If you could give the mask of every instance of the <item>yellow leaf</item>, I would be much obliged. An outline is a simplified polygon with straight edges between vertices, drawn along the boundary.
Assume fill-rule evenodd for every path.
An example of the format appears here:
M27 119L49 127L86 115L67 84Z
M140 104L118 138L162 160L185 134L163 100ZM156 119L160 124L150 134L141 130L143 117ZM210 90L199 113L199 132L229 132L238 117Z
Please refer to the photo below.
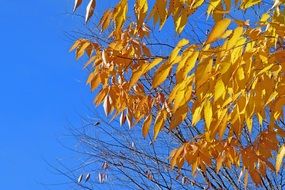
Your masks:
M269 104L271 102L277 97L278 93L279 92L274 91L270 96L266 102L265 105Z
M103 32L109 25L113 16L113 12L111 10L107 10L102 17L99 24L101 25L102 29Z
M145 75L144 70L146 68L146 64L144 64L142 65L135 70L132 75L129 85L130 88L132 88L142 76L144 73Z
M188 103L188 102L191 98L192 94L192 81L193 77L191 76L189 77L187 77L184 81L177 85L179 88L175 92L174 101L173 110L175 113L177 109L181 106ZM170 93L171 97L168 97L172 99L172 92L171 95Z
M246 124L249 131L250 133L252 130L252 122L253 122L251 117L247 117L245 118L246 120Z
M140 27L143 23L146 16L146 15L148 8L148 4L147 0L136 0L135 7L135 11L137 18L138 24Z
M155 66L160 63L163 59L161 58L157 58L155 59L149 64L147 66L144 70L144 73L148 72L150 70Z
M179 35L183 30L184 28L187 23L188 17L187 13L187 9L182 9L181 11L181 15L177 21L179 20L179 24L176 25L176 31Z
M227 125L228 118L227 113L227 109L223 109L221 112L221 114L219 118L217 126L219 127L219 135L220 139L222 139L226 129Z
M154 88L155 88L161 84L163 82L164 82L170 73L171 69L171 64L168 63L170 62L167 62L161 65L161 66L156 72L153 79L152 86Z
M195 126L198 122L199 120L200 122L201 116L201 110L202 110L201 106L200 106L196 108L193 114L192 119L192 125Z
M105 88L101 89L101 90L98 94L94 100L94 102L97 106L98 105L103 101L107 94L109 89L108 88Z
M90 42L89 41L85 41L85 42L81 44L81 46L77 48L76 53L76 58L77 60L84 55L85 50L90 46Z
M280 172L278 171L280 170L283 158L285 155L285 145L282 145L278 152L276 159L276 172Z
M130 88L132 88L137 82L141 77L143 75L149 71L151 69L162 61L162 59L161 58L157 58L152 61L154 62L149 63L145 63L143 64L134 71L131 78L129 85Z
M149 131L150 126L152 121L152 116L150 113L146 118L143 124L142 131L143 137L146 137Z
M214 27L210 33L206 42L205 42L206 44L211 43L215 41L221 37L228 27L230 25L231 21L230 19L226 18L222 20L221 20L216 23Z
M213 115L212 108L211 104L209 100L207 100L204 107L204 117L207 129L209 130L211 122L212 122L212 117Z
M181 106L183 105L191 99L192 91L192 87L193 75L191 75L184 80L179 83L175 86L170 94L168 100L170 104L174 99L173 112L174 112Z
M231 63L227 62L223 62L220 66L221 68L220 72L222 73L220 74L225 74L231 66Z
M265 22L271 17L268 13L264 13L261 18L260 21L261 22Z
M271 64L267 66L257 73L257 77L259 75L261 75L270 70L274 65L275 64Z
M220 37L223 39L225 39L229 37L233 32L232 30L226 30L225 33Z
M178 108L174 114L172 116L170 124L170 129L174 129L176 127L186 118L188 110L188 105L186 104Z
M165 109L163 109L159 111L155 120L154 127L154 141L157 137L159 132L160 132L164 125L166 117L166 113L167 114Z
M237 77L239 81L240 79L240 81L244 79L245 77L244 71L243 67L239 67L237 71Z
M204 84L209 82L209 80L213 73L212 71L213 69L213 59L209 57L209 58L204 59L203 61L198 64L195 74L196 84L196 89L198 89Z
M87 4L86 13L85 20L86 24L88 21L92 16L93 15L96 4L96 1L94 0L90 0L88 6Z
M219 79L216 84L215 87L214 101L218 100L221 96L224 96L226 88L225 90L225 86L222 80L223 79Z
M115 22L115 26L117 30L121 28L127 17L126 13L127 15L128 5L127 0L121 0L116 6L114 9L113 15Z
M178 73L179 77L178 75L177 78L181 78L182 80L186 78L188 74L194 67L196 62L199 55L199 52L194 52L187 60L185 64L180 73Z
M231 49L235 46L236 46L236 44L240 37L243 33L243 27L238 27L233 31L233 35L232 36L226 44L226 50L230 50Z
M209 6L207 10L207 14L209 17L210 13L211 15L212 13L221 2L221 0L212 0L209 4Z
M240 6L241 9L243 10L247 9L252 6L253 6L261 2L261 0L244 0L242 4Z
M175 149L171 152L170 157L171 158L170 165L172 169L173 169L175 165L177 165L178 162L177 159L178 161L181 157L182 152L183 154L184 147L182 146L177 149Z
M75 49L79 48L83 42L87 42L86 41L85 39L80 39L76 40L72 46L69 51L71 52L72 51Z
M174 63L173 62L176 58L178 54L182 47L188 44L190 42L186 39L183 39L179 41L176 46L171 53L169 57L170 57L169 60L170 63Z
M181 56L181 59L178 64L176 70L176 82L177 84L184 80L184 76L183 78L182 74L184 72L184 68L186 64L186 62L192 54L193 49L191 48L187 48L189 49L185 50Z
M73 11L74 13L76 9L81 5L82 1L83 0L75 0Z

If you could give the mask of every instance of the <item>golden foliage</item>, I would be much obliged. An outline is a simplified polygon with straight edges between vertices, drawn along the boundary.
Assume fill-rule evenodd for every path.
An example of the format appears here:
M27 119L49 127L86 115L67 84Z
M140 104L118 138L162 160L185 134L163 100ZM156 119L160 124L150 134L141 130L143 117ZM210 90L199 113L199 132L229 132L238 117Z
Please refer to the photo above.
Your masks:
M231 1L211 0L207 8L208 17L213 18L212 29L202 43L192 43L187 39L181 39L167 56L159 56L154 54L143 39L149 38L150 28L146 25L150 19L162 29L169 18L173 18L175 31L179 34L183 32L190 16L206 3L202 0L195 1L167 0L156 0L150 10L148 0L136 0L134 6L135 20L127 24L129 2L125 0L120 0L114 8L106 10L98 24L103 31L110 28L109 43L105 46L87 39L80 39L75 42L71 49L76 51L76 60L86 54L90 57L85 66L91 65L92 70L87 81L93 90L100 88L94 101L97 105L103 103L106 116L114 111L115 115L121 114L120 124L124 124L127 119L130 127L144 119L142 133L144 137L148 134L152 125L154 129L154 140L165 127L169 130L174 130L180 126L189 114L191 118L192 127L203 126L205 132L185 143L173 151L170 156L172 166L182 167L185 161L192 167L193 175L198 169L205 172L207 166L215 164L217 173L222 167L242 166L246 182L248 173L257 185L261 183L261 177L266 175L266 169L279 171L285 152L284 145L279 149L275 168L270 160L273 156L272 152L277 152L279 146L277 136L284 136L284 130L276 125L283 115L285 100L285 52L284 48L285 30L285 23L284 2L276 0L273 6L268 11L263 13L255 25L251 25L247 20L234 19L229 13L233 7L243 12L261 3L261 0L244 0L239 4L237 0L233 6ZM260 129L254 141L245 147L241 140L243 130L253 131L253 118L257 118ZM95 0L90 0L86 12L86 22L90 19L93 14L95 6ZM164 89L167 84L172 84L169 94L156 89ZM146 84L142 81L148 81L151 92L145 90ZM81 1L75 1L74 10L80 6ZM260 127L266 125L266 129Z

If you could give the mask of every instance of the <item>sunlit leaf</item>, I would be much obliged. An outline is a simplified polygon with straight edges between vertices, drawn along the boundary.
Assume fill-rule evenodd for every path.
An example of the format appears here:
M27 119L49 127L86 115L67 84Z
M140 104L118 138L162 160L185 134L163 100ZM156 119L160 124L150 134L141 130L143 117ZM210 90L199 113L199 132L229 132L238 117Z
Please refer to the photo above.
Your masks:
M88 21L93 15L96 4L96 0L90 0L88 4L86 9L85 22L89 22Z
M152 119L152 115L151 114L147 116L143 124L142 131L143 136L146 137L149 131L151 125Z
M205 44L211 43L215 41L221 37L222 35L226 30L230 24L231 22L231 20L227 18L224 19L217 22L212 30L209 35L208 38L205 43L207 43Z
M83 0L75 0L74 5L73 12L75 12L77 8L81 5L82 1Z
M283 145L282 145L278 152L276 159L276 172L280 172L279 171L281 167L282 162L285 155L285 146Z

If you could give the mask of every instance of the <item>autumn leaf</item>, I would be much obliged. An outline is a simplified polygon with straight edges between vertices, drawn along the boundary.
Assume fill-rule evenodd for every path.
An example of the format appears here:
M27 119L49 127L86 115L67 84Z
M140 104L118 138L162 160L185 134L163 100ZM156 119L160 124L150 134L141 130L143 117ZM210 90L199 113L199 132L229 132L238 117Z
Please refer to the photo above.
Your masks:
M231 22L231 20L227 18L224 19L217 22L212 30L209 35L207 40L206 40L205 44L211 43L215 41L221 37L222 35L226 30L230 24Z
M152 87L155 88L161 84L161 83L165 81L171 70L171 64L169 62L165 62L167 63L162 64L160 68L156 71L154 78L153 77Z
M201 118L201 113L202 107L200 106L196 108L193 114L192 123L193 126L195 126Z
M176 58L177 57L179 52L182 48L184 46L188 44L190 42L186 39L183 39L179 41L176 46L170 54L169 61L171 63L173 63Z
M244 10L247 9L248 9L248 8L260 3L262 1L260 0L246 0L248 1L243 1L243 2L240 6L240 8Z
M209 130L212 120L213 113L211 104L209 100L207 101L206 102L204 108L204 115L206 126L207 129Z
M75 12L77 8L81 5L82 1L83 0L75 0L74 5L73 12Z
M216 84L215 87L214 101L215 101L225 94L225 89L226 91L225 86L223 82L222 79L219 79Z
M143 64L136 69L133 73L130 81L130 87L133 87L136 82L137 84L137 82L142 76L143 75L145 74L154 67L162 61L162 58L158 58L154 59L151 63L147 63Z
M102 17L99 23L100 26L101 24L102 31L106 30L110 24L111 22L111 20L113 16L113 12L111 10L107 10Z
M146 16L148 9L148 1L146 0L136 0L135 5L135 10L137 17L139 27L140 26L142 25Z
M285 146L283 145L282 145L278 152L276 159L276 172L280 172L279 171L281 167L282 162L285 155Z
M126 15L128 10L128 5L127 0L121 0L116 6L113 12L113 16L115 23L116 29L119 30L122 26L126 19Z
M170 166L179 169L187 169L188 165L192 168L192 174L196 175L196 171L207 172L209 168L216 169L217 175L223 177L224 173L218 171L223 167L230 171L232 166L236 168L242 168L241 174L245 177L243 182L246 188L249 176L255 186L263 185L262 181L267 181L264 175L273 170L281 171L285 149L283 145L278 152L278 147L284 134L282 121L285 102L285 82L284 78L285 66L285 33L283 0L276 0L271 9L260 0L237 1L219 0L203 1L157 0L153 2L145 0L120 0L113 6L107 6L105 10L99 13L93 29L90 37L77 39L70 49L75 51L76 60L80 58L85 62L89 73L87 83L95 94L94 105L102 104L106 116L114 112L112 119L116 118L120 115L120 126L127 122L130 128L137 127L142 127L142 137L146 137L152 127L154 141L162 132L169 139L169 143L175 142L177 146L171 154ZM89 0L86 10L86 22L93 16L96 5L96 0ZM75 0L74 11L81 5L82 1ZM249 7L257 14L251 18L251 11L245 12ZM207 14L198 14L202 7ZM252 143L245 143L244 137L248 138ZM93 30L97 26L100 30ZM154 176L150 175L152 180Z
M162 129L164 126L165 121L166 117L166 113L167 114L165 109L161 109L163 110L160 110L156 117L154 125L154 139L156 139L159 133Z
M186 104L183 106L179 107L173 115L170 122L170 129L174 129L176 127L183 121L184 121L187 115L188 109L188 105Z
M120 118L120 123L121 127L125 122L126 120L126 116L124 112L122 112Z
M142 131L143 136L146 137L149 131L150 126L152 121L152 115L151 114L147 116L143 124Z
M104 108L105 114L106 116L110 113L111 109L111 105L110 98L109 96L106 96L104 102L103 106Z
M96 4L96 1L94 0L90 0L87 6L86 11L85 22L87 23L92 16L93 15Z
M220 172L219 171L222 166L223 162L225 158L224 153L223 155L223 151L217 159L216 170L216 172Z

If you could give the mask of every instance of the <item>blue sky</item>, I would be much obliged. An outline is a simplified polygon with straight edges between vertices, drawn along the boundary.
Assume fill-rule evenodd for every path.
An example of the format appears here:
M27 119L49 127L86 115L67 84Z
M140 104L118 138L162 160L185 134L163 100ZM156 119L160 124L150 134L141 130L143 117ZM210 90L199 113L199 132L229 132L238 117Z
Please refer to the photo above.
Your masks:
M55 175L45 162L55 163L57 159L68 160L72 159L72 153L63 147L60 142L72 146L72 141L63 138L68 132L67 128L71 123L75 125L79 124L80 116L88 113L88 106L91 106L92 95L85 83L87 72L82 70L82 66L74 61L74 54L67 52L72 42L63 33L76 29L75 18L67 14L72 11L73 0L50 0L46 1L32 0L27 1L19 0L6 1L0 0L0 28L1 46L0 51L1 65L0 84L1 88L0 109L0 166L1 170L0 179L0 189L18 190L65 189L61 186L44 186L40 183L49 184L66 181L62 176Z

